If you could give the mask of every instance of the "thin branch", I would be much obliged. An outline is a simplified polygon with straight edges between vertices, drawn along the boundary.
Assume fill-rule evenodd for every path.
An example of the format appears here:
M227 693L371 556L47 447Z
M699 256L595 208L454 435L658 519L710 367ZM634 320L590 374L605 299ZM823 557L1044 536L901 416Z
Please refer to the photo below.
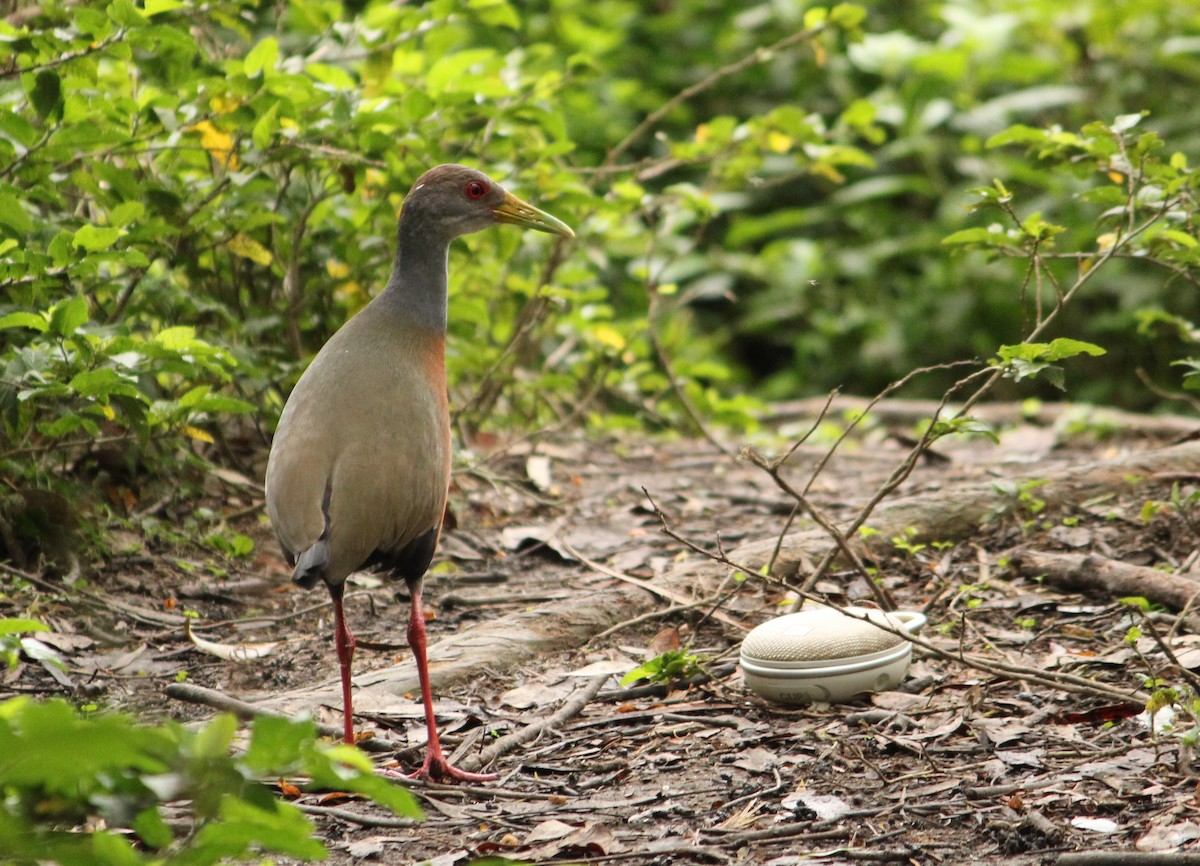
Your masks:
M576 716L596 697L604 683L610 678L610 673L591 678L582 688L577 688L563 705L553 714L502 738L477 754L468 756L462 762L463 768L472 771L488 766L497 759L511 752L536 738L546 731L555 729Z
M29 73L54 68L101 51L124 38L128 28L122 27L109 37L73 52L68 52L43 63L39 63L24 67L13 67L8 69L0 70L0 80L7 78L14 78Z
M822 24L789 35L766 47L756 47L751 53L736 61L719 68L698 82L683 89L650 114L623 139L608 152L601 167L601 172L613 170L616 160L672 111L682 104L718 84L724 79L738 74L754 66L772 59L774 55L811 40L826 29L826 25Z

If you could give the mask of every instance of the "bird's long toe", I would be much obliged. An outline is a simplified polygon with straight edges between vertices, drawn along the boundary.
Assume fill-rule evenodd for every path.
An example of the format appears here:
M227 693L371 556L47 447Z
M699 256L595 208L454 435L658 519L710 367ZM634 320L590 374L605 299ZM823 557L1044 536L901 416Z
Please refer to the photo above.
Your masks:
M427 755L421 767L412 773L404 773L394 770L386 769L380 770L381 774L389 778L409 781L425 779L440 782L485 782L497 780L498 775L493 773L477 773L466 771L452 765L443 758L436 759L432 756Z

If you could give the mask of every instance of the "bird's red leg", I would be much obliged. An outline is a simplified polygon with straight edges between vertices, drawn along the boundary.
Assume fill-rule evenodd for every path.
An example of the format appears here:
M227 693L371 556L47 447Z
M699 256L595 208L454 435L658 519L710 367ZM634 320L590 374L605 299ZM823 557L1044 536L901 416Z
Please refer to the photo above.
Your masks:
M496 774L485 774L468 772L452 766L444 757L437 731L427 664L427 647L425 623L421 599L421 581L410 581L411 607L410 620L407 634L409 643L415 657L421 689L428 735L425 759L420 769L405 777L412 779L427 777L437 780L446 779L465 781L489 781L497 778Z
M335 621L334 641L340 668L344 715L344 739L347 744L355 745L355 738L353 722L351 688L351 664L356 644L355 639L346 625L343 606L344 583L329 586L329 591L333 602Z

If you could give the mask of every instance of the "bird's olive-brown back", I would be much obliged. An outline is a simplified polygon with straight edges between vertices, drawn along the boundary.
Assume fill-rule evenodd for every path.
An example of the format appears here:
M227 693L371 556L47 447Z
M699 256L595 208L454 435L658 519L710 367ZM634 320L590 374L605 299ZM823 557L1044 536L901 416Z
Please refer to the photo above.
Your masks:
M444 335L408 322L383 304L372 303L340 329L319 353L293 390L278 425L269 459L266 482L268 514L281 544L292 560L319 541L327 526L323 503L328 491L328 529L329 559L324 579L329 583L339 583L370 560L405 548L410 542L441 526L450 473L450 436L444 364Z

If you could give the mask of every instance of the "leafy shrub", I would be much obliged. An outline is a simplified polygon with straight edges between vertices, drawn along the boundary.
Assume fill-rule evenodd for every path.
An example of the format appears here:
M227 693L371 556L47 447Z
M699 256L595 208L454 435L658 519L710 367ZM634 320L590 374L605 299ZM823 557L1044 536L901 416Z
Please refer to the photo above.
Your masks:
M278 798L255 778L299 773L310 778L312 786L355 792L406 817L421 816L410 793L373 774L369 759L352 747L320 745L312 723L268 717L255 719L245 752L235 758L229 754L237 726L232 716L217 716L196 733L173 723L145 726L124 715L79 716L65 701L15 698L0 705L0 849L14 866L46 862L70 866L130 866L141 863L200 866L257 853L279 853L305 861L324 859L326 851L303 812ZM164 812L169 806L173 817L170 824Z

